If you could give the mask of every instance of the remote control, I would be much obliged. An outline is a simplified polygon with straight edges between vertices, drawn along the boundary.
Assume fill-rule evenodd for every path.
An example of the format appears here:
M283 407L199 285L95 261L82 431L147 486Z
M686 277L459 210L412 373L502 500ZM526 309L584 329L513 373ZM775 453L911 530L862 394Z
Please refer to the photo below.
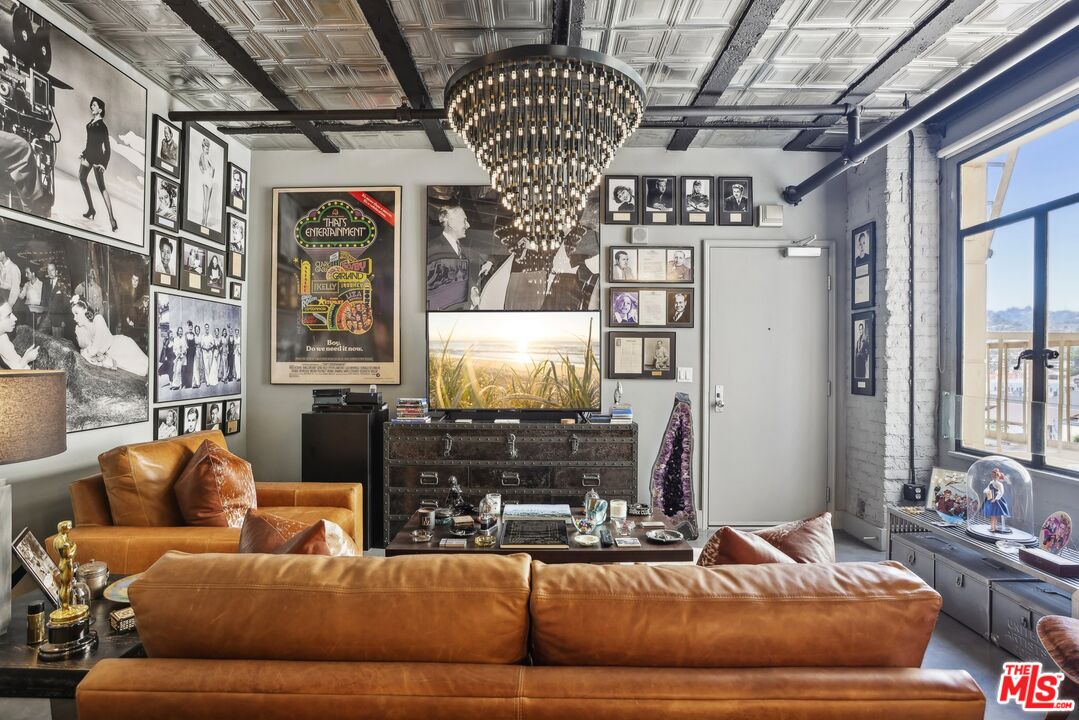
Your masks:
M614 543L610 530L605 527L601 529L599 534L601 546L606 548L611 547Z

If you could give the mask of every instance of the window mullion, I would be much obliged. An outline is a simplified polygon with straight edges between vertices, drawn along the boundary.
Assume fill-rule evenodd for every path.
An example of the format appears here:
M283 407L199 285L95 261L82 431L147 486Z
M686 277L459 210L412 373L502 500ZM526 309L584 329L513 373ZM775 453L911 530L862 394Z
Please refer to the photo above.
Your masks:
M1034 216L1034 283L1033 338L1032 381L1031 442L1032 464L1037 467L1045 466L1046 440L1046 416L1047 380L1045 351L1048 345L1048 214L1044 212Z

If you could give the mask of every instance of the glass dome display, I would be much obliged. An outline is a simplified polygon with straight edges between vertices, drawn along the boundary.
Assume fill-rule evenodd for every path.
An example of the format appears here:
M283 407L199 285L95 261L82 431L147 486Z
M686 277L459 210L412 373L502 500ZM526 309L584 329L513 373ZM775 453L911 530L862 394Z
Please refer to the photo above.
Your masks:
M999 456L991 456L979 460L972 464L967 473L968 494L976 501L976 509L967 515L967 533L977 538L991 542L1006 540L1023 545L1037 545L1033 517L1033 499L1031 478L1026 468L1014 460Z

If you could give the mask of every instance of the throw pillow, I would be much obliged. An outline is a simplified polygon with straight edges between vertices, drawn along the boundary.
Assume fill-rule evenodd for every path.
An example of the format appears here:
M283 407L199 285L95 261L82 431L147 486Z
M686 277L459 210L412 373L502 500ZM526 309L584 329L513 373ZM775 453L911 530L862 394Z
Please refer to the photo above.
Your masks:
M754 532L799 563L835 563L835 550L830 513L825 512L807 519L791 522Z
M234 455L212 442L206 440L198 449L176 481L174 488L177 500L186 523L193 526L241 527L248 510L257 506L255 484L250 463Z
M834 539L832 533L830 513L825 512L814 517L753 531L752 534L765 540L795 562L802 563L835 563ZM721 546L724 540L723 533L717 532L705 543L697 564L704 566L723 564L717 560L721 554Z
M180 436L173 439L120 446L99 455L99 463L113 524L120 526L144 526L171 527L183 525L183 518L174 491L174 483L193 455L206 440L224 448L228 447L220 430L215 430Z
M360 554L352 538L336 523L323 519L295 535L277 548L273 550L273 554L317 555L343 557L354 557Z
M717 551L710 565L752 564L795 564L795 561L759 536L751 533L743 532L731 527L723 527L715 534L721 537L717 543Z
M262 511L252 508L247 513L242 524L239 543L239 553L270 553L309 526L301 522Z

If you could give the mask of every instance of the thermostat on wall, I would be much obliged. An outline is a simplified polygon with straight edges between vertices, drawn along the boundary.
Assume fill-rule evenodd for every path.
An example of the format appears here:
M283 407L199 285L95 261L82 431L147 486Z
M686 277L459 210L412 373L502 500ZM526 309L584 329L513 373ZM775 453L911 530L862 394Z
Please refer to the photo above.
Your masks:
M758 227L783 227L783 206L778 204L760 204L758 207Z

